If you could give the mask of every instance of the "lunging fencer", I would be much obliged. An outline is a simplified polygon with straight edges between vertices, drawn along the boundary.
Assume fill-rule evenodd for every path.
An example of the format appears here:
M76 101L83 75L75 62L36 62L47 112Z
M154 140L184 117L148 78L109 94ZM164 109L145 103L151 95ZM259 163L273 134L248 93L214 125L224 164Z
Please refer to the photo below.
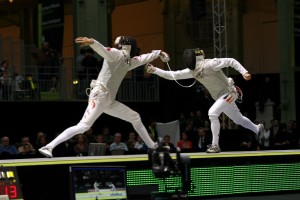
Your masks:
M262 123L257 125L252 122L246 117L242 115L235 102L237 100L242 98L242 91L236 86L235 86L232 78L228 77L223 73L222 69L226 67L231 67L238 71L243 77L247 81L251 79L251 74L236 60L232 58L223 58L205 59L204 51L199 49L186 49L183 54L183 58L186 68L182 70L172 71L166 71L156 67L148 63L146 66L148 73L152 73L166 79L172 80L187 79L193 78L204 86L209 92L212 97L215 101L208 111L209 118L211 123L212 139L212 144L207 148L207 153L217 153L221 152L219 145L220 123L219 116L223 113L229 117L235 123L253 131L256 135L256 139L261 143L264 127Z
M69 139L78 134L83 133L88 130L102 113L105 113L111 116L116 117L131 123L136 131L151 150L157 148L157 144L150 137L142 122L139 114L123 104L115 100L118 89L123 79L128 71L152 61L157 58L160 58L163 62L167 62L169 59L168 54L160 50L154 50L150 53L144 54L138 56L138 50L136 41L133 37L127 36L118 36L115 41L116 48L106 47L96 40L92 38L82 37L75 38L75 43L80 44L80 46L88 46L88 45L104 59L102 68L96 80L92 80L90 86L90 92L88 101L88 105L81 120L77 125L70 127L65 130L47 145L39 149L39 152L46 157L53 157L52 150L59 144Z

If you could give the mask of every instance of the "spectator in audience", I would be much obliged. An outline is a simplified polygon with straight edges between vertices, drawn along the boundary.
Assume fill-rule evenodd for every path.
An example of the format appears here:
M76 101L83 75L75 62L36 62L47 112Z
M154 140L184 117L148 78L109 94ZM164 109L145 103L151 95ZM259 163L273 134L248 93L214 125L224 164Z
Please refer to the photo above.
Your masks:
M163 146L169 146L170 148L170 152L175 152L176 151L175 146L171 141L171 136L169 134L165 134L163 137Z
M37 48L31 52L32 57L36 60L36 64L38 67L39 78L38 76L39 81L42 81L40 87L42 91L49 91L50 89L51 77L54 75L58 76L60 63L60 53L56 50L52 49L48 41L44 41L41 48Z
M134 146L134 147L137 151L139 153L146 153L148 149L147 145L145 144L141 137L141 136L138 135L137 137L137 141Z
M263 134L262 143L261 145L261 149L265 150L269 150L270 148L270 135L271 137L270 129L268 128L265 128ZM266 127L265 124L266 126L266 122L265 121L261 121L261 123Z
M37 132L35 140L35 146L41 146L40 143L40 138L46 136L46 134L44 132L40 131L38 132Z
M96 134L95 138L95 142L98 143L105 143L103 136L100 132L99 134Z
M18 151L16 147L14 145L10 145L10 140L8 136L5 136L1 138L0 151L0 158L6 159L6 158L10 159L8 158L15 158L17 154L18 156Z
M124 152L126 151L127 153L128 149L127 145L123 142L122 141L122 137L121 133L118 132L114 134L114 140L112 144L111 144L109 148L111 153L116 150L123 150Z
M19 72L14 72L13 75L12 88L13 96L15 100L24 100L26 96L26 92L23 90L23 86L25 79L22 75L19 74Z
M4 76L3 75L4 72L8 72L8 68L9 64L8 60L3 60L2 62L1 60L0 69L0 76Z
M147 130L150 135L150 136L153 141L157 141L158 137L158 133L156 127L156 119L154 118L150 118L148 122L148 125Z
M21 153L25 153L25 149L24 148L25 144L28 144L30 151L32 154L36 152L36 150L30 142L30 138L27 136L23 136L21 140L21 142L18 147L18 152Z
M193 146L194 151L197 152L205 152L207 149L207 147L210 143L211 145L211 139L210 135L208 135L205 128L201 127L200 127L198 128L197 129L197 136L194 141Z
M13 91L15 90L14 85L15 87L14 79L13 75L14 67L10 66L10 65L8 60L4 60L1 62L0 71L0 78L1 82L0 87L2 90L2 98L5 100L10 100L12 92Z
M188 135L184 132L182 132L181 137L181 138L177 143L177 147L179 147L182 152L184 152L191 151L193 147L192 141L189 140Z
M59 64L59 53L55 50L51 48L49 43L48 41L44 41L41 48L37 48L31 52L31 54L36 61L37 66L58 66Z
M41 135L38 139L38 141L35 146L35 149L38 149L48 144L47 138L45 134L43 135Z
M22 151L20 153L19 151L18 157L21 158L34 158L36 154L36 151L32 151L32 147L31 144L28 143L24 143L21 147L22 147Z
M75 136L75 137L77 141L75 144L74 149L75 154L78 156L86 156L88 155L89 147L88 142L87 144L86 138L84 134L79 134Z
M106 143L105 142L103 136L103 134L97 134L95 137L95 142L97 143L101 143L107 145L105 147L105 151L106 153L104 154L108 154L109 152L109 145Z
M36 100L40 99L39 88L39 87L36 81L31 74L27 74L26 77L26 79L23 84L23 89L29 92L29 96L31 100Z
M127 145L128 149L128 151L134 152L132 151L136 150L134 148L136 141L137 143L136 138L136 133L134 131L130 131L128 136L128 140L124 143Z
M273 119L271 122L271 126L269 130L270 130L270 139L274 138L277 134L279 130L280 121L277 119Z

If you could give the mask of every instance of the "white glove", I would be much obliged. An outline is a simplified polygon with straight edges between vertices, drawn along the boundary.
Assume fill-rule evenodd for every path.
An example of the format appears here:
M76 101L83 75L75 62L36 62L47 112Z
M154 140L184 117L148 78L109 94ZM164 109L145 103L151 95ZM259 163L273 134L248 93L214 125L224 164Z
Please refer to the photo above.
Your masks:
M157 68L152 65L153 64L147 63L146 65L146 69L147 73L151 73L152 74L156 69Z
M92 38L83 37L79 37L75 39L75 43L80 44L80 47L82 47L90 45L94 43L94 39Z
M166 52L162 51L161 51L159 56L163 63L164 62L169 62L170 61L170 57L169 56Z

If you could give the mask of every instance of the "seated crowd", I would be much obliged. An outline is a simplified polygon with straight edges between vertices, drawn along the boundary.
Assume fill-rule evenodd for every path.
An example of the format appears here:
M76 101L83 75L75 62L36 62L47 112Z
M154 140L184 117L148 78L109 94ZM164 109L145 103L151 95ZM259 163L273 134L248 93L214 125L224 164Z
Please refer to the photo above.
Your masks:
M236 125L232 122L230 126L221 130L220 137L220 145L223 151L244 151L267 150L277 150L296 149L300 148L299 135L296 130L296 121L292 120L287 124L281 122L277 119L273 119L270 127L266 127L262 143L258 143L255 138L254 133L248 130ZM89 156L89 148L91 143L100 143L105 144L105 155L147 154L148 148L145 144L140 136L134 131L130 131L127 133L116 132L112 134L110 127L104 127L100 133L94 133L92 127L84 133L79 134L57 146L53 151L53 157ZM172 143L174 135L171 133L166 133L162 136L163 140L163 146L170 146L170 152L176 152L176 149L180 149L181 152L206 152L207 148L211 143L212 139L210 128L209 120L202 117L201 111L190 112L189 117L185 117L181 112L179 120L180 126L180 138L176 143ZM35 158L39 158L43 157L37 150L48 143L47 135L42 132L38 132L34 142L31 141L29 136L23 136L18 143L11 143L9 136L2 136L0 147L0 159ZM154 119L150 119L148 126L148 131L151 138L156 141L157 139L156 123Z

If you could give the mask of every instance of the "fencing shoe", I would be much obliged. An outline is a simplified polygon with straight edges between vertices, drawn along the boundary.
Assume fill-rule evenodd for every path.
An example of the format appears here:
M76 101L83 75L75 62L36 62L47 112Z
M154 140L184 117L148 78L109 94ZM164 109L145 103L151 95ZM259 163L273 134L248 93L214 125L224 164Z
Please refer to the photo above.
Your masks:
M53 157L52 153L52 149L49 147L46 146L41 148L40 147L39 151L41 154L49 158L52 158Z
M258 144L262 144L262 140L264 136L264 125L260 123L259 125L258 123L259 131L256 135L256 140L260 143Z
M217 145L211 144L213 145L209 145L207 151L205 152L210 153L217 153L221 152L221 150L219 146Z
M158 148L158 146L159 146L157 142L156 141L152 147L149 148L153 150L154 150Z

